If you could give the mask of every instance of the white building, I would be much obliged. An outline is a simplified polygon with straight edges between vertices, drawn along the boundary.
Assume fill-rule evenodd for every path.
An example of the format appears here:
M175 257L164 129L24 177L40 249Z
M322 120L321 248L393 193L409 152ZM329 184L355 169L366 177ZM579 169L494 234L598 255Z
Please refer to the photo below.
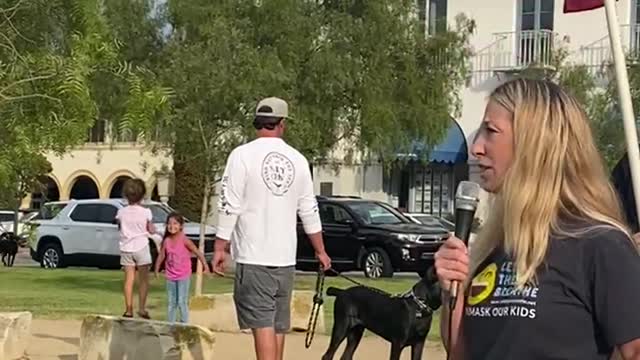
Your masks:
M604 61L610 59L610 49L604 8L584 12L563 14L564 0L418 0L419 7L423 9L429 34L443 30L444 18L450 27L454 25L456 15L463 13L476 22L477 28L470 41L475 54L472 60L472 75L467 87L462 90L463 107L461 117L453 120L446 140L433 151L431 164L426 167L411 164L401 169L394 169L390 176L385 176L382 167L374 164L366 167L360 165L342 167L338 176L330 167L315 166L314 171L317 193L355 195L385 201L413 212L444 214L452 211L457 182L464 179L477 180L477 173L474 159L468 152L483 114L487 96L499 84L533 63L543 67L549 67L553 48L565 40L571 62L589 65L595 74ZM640 48L640 0L618 0L616 5L624 47L628 51ZM479 215L487 211L481 207Z
M153 154L145 147L125 138L114 142L104 122L98 122L88 133L86 143L60 157L50 153L46 158L51 162L53 171L44 180L45 188L23 199L22 208L39 208L43 201L52 201L74 199L99 198L121 198L123 182L130 178L140 178L144 180L147 186L149 199L168 201L171 188L171 170L173 166L172 158L161 152Z

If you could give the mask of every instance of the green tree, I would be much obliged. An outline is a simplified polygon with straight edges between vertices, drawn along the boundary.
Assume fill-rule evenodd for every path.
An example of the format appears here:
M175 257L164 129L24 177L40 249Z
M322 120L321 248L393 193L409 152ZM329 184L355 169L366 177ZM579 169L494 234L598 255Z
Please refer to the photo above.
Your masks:
M169 0L161 14L173 30L166 38L155 69L163 84L175 90L171 116L151 118L125 124L130 128L161 135L153 141L171 145L175 167L192 175L182 183L185 173L176 174L177 182L195 196L186 196L177 187L176 200L180 209L190 208L192 214L196 204L185 204L185 199L199 200L198 211L203 227L209 212L209 200L231 149L238 144L251 138L251 120L255 105L261 97L278 96L289 101L293 116L285 139L313 161L323 159L340 142L348 151L391 161L395 153L417 141L433 146L442 139L452 115L456 115L460 108L459 94L468 76L470 51L467 39L474 29L474 22L463 16L458 17L454 28L437 36L425 38L423 29L416 21L414 3L410 0L389 1L375 0L362 1L226 0L203 0L181 1ZM153 44L156 32L150 31L147 44Z
M156 84L149 72L121 60L120 43L113 35L105 21L100 3L92 0L2 0L0 5L0 130L3 135L0 139L0 191L14 200L12 208L17 208L19 199L33 189L37 180L50 171L50 166L44 157L50 153L61 154L84 142L89 129L101 113L114 110L100 104L96 99L110 96L108 92L101 91L106 78L126 84L119 111L111 112L114 117L132 118L138 121L156 116L168 103L168 92Z

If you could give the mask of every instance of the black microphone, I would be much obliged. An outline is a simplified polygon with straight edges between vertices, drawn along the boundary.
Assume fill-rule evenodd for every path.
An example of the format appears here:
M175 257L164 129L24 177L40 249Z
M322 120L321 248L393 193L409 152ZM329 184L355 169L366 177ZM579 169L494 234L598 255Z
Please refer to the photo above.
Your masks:
M467 246L468 243L475 214L479 200L480 188L478 184L470 181L461 181L458 186L456 191L455 218L455 236L463 241ZM452 303L455 305L458 291L458 284L455 280L451 285L450 291Z

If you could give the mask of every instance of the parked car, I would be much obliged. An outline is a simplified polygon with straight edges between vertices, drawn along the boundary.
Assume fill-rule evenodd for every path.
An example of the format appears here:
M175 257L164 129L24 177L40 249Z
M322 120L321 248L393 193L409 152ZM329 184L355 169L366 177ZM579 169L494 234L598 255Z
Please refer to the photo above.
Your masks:
M126 201L121 199L99 200L76 200L52 202L44 204L38 215L30 221L31 228L31 257L45 268L55 268L69 266L83 266L107 268L120 268L119 233L115 218L117 211L126 205ZM153 222L159 233L163 233L167 215L173 210L167 205L157 202L148 201L142 204L151 210L153 217ZM212 226L206 226L205 243L205 256L210 260L213 255L215 230ZM185 234L198 246L200 224L186 221L184 227ZM154 263L161 244L162 236L156 235L150 237L149 242L151 253ZM194 265L196 260L194 255L193 260Z
M326 251L332 259L333 267L339 271L362 270L368 278L391 277L397 271L409 271L423 273L433 262L433 256L449 233L443 226L417 224L386 203L350 197L318 197L318 202ZM316 270L318 265L312 247L299 219L298 226L297 268L301 270Z
M20 247L26 247L28 244L28 240L25 233L26 227L26 223L33 218L34 214L32 210L22 209L17 212L18 224L18 230L16 233L14 230L16 216L16 212L13 210L0 210L0 236L5 237L9 236L13 237L17 233L18 237L13 238L17 240Z
M438 217L434 215L430 214L418 213L404 213L404 215L416 223L431 226L441 226L447 229L448 231L453 232L455 229L455 224L452 222L444 218Z

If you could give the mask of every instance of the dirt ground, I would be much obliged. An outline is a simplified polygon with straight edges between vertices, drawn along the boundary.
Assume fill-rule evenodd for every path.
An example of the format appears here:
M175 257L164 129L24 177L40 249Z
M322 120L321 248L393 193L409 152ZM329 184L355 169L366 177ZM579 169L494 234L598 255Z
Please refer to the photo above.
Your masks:
M32 326L32 338L27 350L28 360L76 360L79 346L80 322L76 321L34 319ZM254 359L253 346L250 335L219 333L216 336L218 359ZM285 359L319 359L325 351L329 341L329 337L317 335L309 349L304 348L304 334L295 334L287 337ZM367 336L362 341L356 353L355 359L388 359L389 345L383 340L374 336ZM429 343L426 347L423 360L442 360L446 358L445 353L440 345L436 343ZM409 349L405 349L402 359L406 360L410 359ZM342 347L336 356L337 360L342 352Z

